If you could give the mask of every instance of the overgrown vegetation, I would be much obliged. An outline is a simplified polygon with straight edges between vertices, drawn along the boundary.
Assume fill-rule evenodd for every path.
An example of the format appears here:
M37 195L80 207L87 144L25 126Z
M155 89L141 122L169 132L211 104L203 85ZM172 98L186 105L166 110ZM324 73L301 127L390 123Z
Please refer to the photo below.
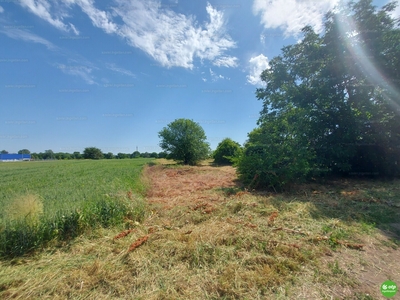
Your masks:
M141 299L357 299L375 299L380 294L378 285L389 277L396 280L399 263L396 243L378 233L377 228L390 229L391 224L400 218L400 191L398 182L344 181L328 181L323 184L306 184L297 186L290 192L282 193L250 192L243 189L235 180L235 170L228 166L221 167L205 166L199 167L154 165L145 169L144 176L151 183L147 195L150 212L143 221L129 225L129 231L124 224L90 231L60 248L47 248L33 259L25 258L0 262L0 298L98 298ZM368 283L362 277L366 274L376 274ZM370 251L379 248L379 266L374 260L377 253ZM374 277L381 271L383 279Z
M360 0L337 8L335 12L328 12L322 35L315 33L311 27L304 27L302 40L297 44L284 47L281 54L269 61L269 68L262 73L261 78L267 86L256 90L257 98L263 101L263 109L259 121L260 128L255 129L249 136L243 155L238 164L239 176L248 184L260 187L280 187L296 181L327 174L351 176L392 177L400 175L400 126L399 91L400 73L398 68L400 53L400 30L395 19L390 14L395 8L395 3L389 3L379 10L373 6L371 0Z
M83 161L28 163L24 164L18 163L0 164L3 178L0 184L0 205L5 208L0 212L0 257L16 257L35 250L44 246L48 243L73 239L90 228L108 227L125 222L141 221L145 217L146 207L143 197L146 186L139 179L141 169L148 159L141 159L132 161Z
M242 150L240 144L236 142L229 138L224 138L218 145L212 156L214 159L214 163L223 165L232 164L235 160L236 158L240 156Z

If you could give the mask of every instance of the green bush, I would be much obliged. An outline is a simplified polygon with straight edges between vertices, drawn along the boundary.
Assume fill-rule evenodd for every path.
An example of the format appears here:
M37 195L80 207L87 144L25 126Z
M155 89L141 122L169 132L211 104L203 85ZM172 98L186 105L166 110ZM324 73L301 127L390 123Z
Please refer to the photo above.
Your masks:
M292 183L305 180L311 171L315 171L314 164L314 153L309 150L307 139L297 133L296 128L292 127L286 118L277 118L273 121L267 122L249 133L249 139L245 145L243 153L237 160L237 170L240 180L251 188L268 188L279 189L284 188Z
M217 147L213 154L214 162L218 164L232 164L233 162L232 160L240 155L242 150L239 143L236 142L229 138L226 138L220 142Z

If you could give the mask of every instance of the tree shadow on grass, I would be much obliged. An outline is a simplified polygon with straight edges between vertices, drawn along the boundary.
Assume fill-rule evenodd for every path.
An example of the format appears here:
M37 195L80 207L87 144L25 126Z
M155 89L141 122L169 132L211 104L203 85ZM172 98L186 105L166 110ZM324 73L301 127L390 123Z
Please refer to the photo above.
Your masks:
M335 180L328 180L323 183L310 183L301 185L293 186L291 191L279 194L271 200L273 205L282 210L288 203L296 201L301 202L309 202L313 204L310 213L313 219L327 218L338 219L346 223L355 222L360 223L366 227L375 227L381 230L383 234L392 239L400 240L400 179L390 181L367 179L337 179Z

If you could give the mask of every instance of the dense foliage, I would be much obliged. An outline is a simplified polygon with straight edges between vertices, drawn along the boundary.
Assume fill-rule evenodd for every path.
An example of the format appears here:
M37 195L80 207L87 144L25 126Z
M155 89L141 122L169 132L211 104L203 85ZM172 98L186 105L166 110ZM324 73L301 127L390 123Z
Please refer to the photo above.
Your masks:
M84 149L83 156L86 159L99 159L103 158L103 154L99 148L93 147L88 147Z
M218 145L212 156L214 158L214 162L218 164L230 164L232 163L232 159L240 155L241 151L241 147L239 143L236 142L229 138L224 138Z
M284 47L281 54L270 61L269 68L262 73L261 78L266 84L264 88L258 88L256 94L258 99L263 101L263 109L258 123L260 127L251 133L238 166L239 175L249 184L256 175L259 185L284 185L294 178L305 178L309 174L325 173L347 175L395 176L400 174L400 108L399 104L400 62L400 33L399 22L389 16L396 6L391 2L378 11L369 0L361 0L357 3L352 2L326 15L325 29L321 35L315 33L311 27L304 27L302 40L297 44ZM251 157L258 157L259 163L252 162Z
M169 155L166 157L180 161L184 164L194 165L200 161L208 157L209 153L209 145L206 141L206 136L201 126L193 121L186 119L177 119L169 124L159 132L159 137L161 138L160 147Z

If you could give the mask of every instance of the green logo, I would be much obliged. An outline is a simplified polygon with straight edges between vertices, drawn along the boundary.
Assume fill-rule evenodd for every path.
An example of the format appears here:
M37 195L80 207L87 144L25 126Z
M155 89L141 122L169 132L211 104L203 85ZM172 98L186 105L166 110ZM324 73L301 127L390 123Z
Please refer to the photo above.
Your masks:
M389 298L393 297L397 292L398 290L397 284L392 281L388 280L383 283L382 284L380 288L382 295Z

